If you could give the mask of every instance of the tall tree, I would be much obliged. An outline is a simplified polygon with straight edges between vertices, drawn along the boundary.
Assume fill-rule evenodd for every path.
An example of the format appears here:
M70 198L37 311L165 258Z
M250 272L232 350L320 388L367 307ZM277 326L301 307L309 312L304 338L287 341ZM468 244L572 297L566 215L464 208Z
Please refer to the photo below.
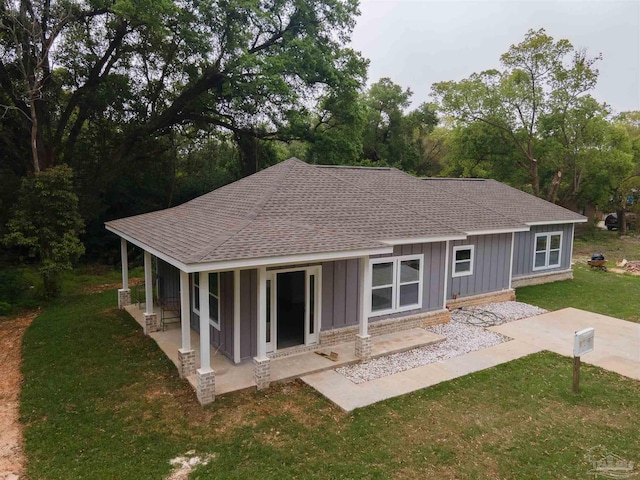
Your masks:
M366 64L357 53L345 47L357 14L357 0L275 0L264 2L249 2L238 0L137 1L131 0L3 0L0 10L0 88L3 93L4 108L20 112L22 127L30 139L33 171L38 171L60 162L72 163L79 139L86 131L87 124L108 119L116 126L107 161L115 167L142 141L164 135L178 125L224 130L234 135L242 148L245 174L256 170L256 160L250 138L291 138L291 119L300 118L315 97L337 89L356 88L364 79Z
M68 166L62 165L23 178L17 207L12 218L7 225L9 230L4 239L7 245L25 248L29 257L36 258L43 281L45 295L53 297L60 292L62 271L71 269L72 265L84 252L84 248L79 238L84 226L78 210L78 198L74 192L72 180L73 172Z
M410 105L412 93L410 89L404 89L387 78L382 78L370 87L364 98L364 104L366 111L366 117L363 135L363 158L374 163L397 166L409 171L417 172L425 153L423 142L424 137L433 130L438 121L432 106L428 104L422 104L417 109L406 113Z
M575 50L568 40L563 39L556 41L542 30L529 30L523 42L512 46L501 58L502 69L485 71L458 82L443 82L432 85L432 94L437 101L441 111L452 116L459 125L467 125L473 122L481 122L499 131L516 146L520 154L515 160L519 168L527 172L533 193L552 201L556 201L564 173L570 168L571 156L554 157L553 164L549 165L548 160L540 157L541 122L552 118L556 129L576 132L584 127L579 123L585 118L574 115L574 111L584 105L589 92L596 85L598 74L595 64L602 56L588 57L584 50ZM551 172L549 179L542 177L543 171ZM580 149L581 145L573 145L573 149Z

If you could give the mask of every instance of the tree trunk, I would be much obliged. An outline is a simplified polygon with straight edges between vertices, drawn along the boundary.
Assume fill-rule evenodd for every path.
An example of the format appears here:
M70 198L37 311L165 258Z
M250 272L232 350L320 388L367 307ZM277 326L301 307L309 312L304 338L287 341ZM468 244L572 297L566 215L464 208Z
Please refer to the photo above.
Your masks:
M240 156L242 177L245 177L254 174L259 170L260 150L259 139L252 135L244 132L236 131L234 135Z
M41 168L40 167L39 155L38 146L38 118L34 100L30 101L31 124L31 128L30 132L31 136L31 143L32 159L34 171L36 173L40 172Z
M556 203L560 186L562 179L562 174L563 174L562 170L558 170L554 175L552 179L550 188L547 197L547 201L552 203Z
M532 184L533 189L536 196L540 197L540 181L538 167L538 161L534 158L530 157L530 173Z
M617 211L618 231L619 235L626 235L627 231L626 217L626 213L624 209Z

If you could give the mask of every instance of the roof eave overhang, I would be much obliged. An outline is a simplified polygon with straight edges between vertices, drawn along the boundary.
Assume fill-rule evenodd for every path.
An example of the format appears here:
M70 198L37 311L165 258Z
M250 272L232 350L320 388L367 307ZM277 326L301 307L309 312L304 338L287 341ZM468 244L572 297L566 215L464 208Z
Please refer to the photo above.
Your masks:
M163 253L141 241L105 223L105 228L109 231L116 234L130 243L146 251L179 269L183 271L187 271L187 265L184 263L170 256Z
M524 227L496 229L478 230L472 231L474 230L466 231L467 235L471 236L488 235L509 233L526 232L530 230L529 226Z
M385 240L381 240L381 242L391 246L408 244L429 243L459 240L463 240L467 238L467 235L459 234L460 235L439 236L406 238Z
M353 250L289 255L243 259L223 261L198 263L186 265L186 272L191 273L205 271L224 271L240 269L247 269L263 267L289 265L321 262L328 261L344 260L375 255L385 255L393 253L393 248L386 246L381 247Z
M546 221L524 222L527 225L531 226L550 225L566 224L575 223L584 223L588 221L588 218L582 217L581 219L561 220Z
M131 243L187 273L210 271L226 271L240 269L297 264L316 262L342 260L379 255L393 254L393 247L384 245L377 247L342 251L324 252L266 257L195 263L185 263L167 255L133 237L105 224L105 228Z

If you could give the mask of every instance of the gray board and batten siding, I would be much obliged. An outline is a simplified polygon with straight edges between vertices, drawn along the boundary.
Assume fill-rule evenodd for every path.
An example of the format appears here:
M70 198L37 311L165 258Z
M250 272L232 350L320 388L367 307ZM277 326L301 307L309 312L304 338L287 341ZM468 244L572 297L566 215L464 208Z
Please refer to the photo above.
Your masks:
M233 285L233 272L220 272L219 277L220 295L219 299L220 305L220 330L210 325L209 324L210 336L210 344L229 358L233 359L233 350L234 346L233 337L233 320L234 316ZM191 328L199 333L200 331L200 320L199 316L193 309L193 274L189 275L189 294L191 310L190 313L190 320Z
M449 264L447 286L447 300L457 298L504 290L508 289L510 284L509 277L512 233L471 236L464 240L450 241ZM474 245L473 274L457 277L452 277L454 261L453 248L462 245Z
M359 258L341 261L323 262L322 267L322 322L321 326L323 331L358 325L360 308L358 291L360 279ZM394 247L393 256L417 255L424 254L423 273L423 308L389 315L371 317L369 321L373 322L396 317L402 317L421 312L437 311L443 308L444 271L446 250L444 242L398 245ZM391 257L392 254L372 257L377 258Z
M571 266L571 257L574 223L567 224L549 225L532 226L529 232L515 232L514 247L513 272L513 278L539 274L544 274L562 271L569 270ZM538 233L547 233L550 232L562 232L561 261L559 267L541 270L533 270L535 235Z

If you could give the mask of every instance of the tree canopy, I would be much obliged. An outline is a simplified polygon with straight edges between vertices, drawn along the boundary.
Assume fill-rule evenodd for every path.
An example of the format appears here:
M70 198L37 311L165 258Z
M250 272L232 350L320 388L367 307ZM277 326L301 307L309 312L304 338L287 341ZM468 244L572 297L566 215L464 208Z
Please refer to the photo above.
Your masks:
M357 12L356 0L278 0L262 2L228 0L148 1L4 0L0 28L0 85L4 107L20 114L22 130L29 133L33 172L61 162L72 164L81 138L99 124L112 123L108 162L115 163L129 156L140 141L164 135L173 128L188 126L219 129L234 133L245 162L245 173L255 170L245 138L290 138L299 122L305 120L315 97L328 92L344 92L358 87L364 81L366 63L357 53L345 47Z
M625 149L614 143L608 146L619 150L611 156L605 146L606 140L615 136L607 119L610 112L606 105L598 103L589 93L595 87L599 72L595 66L602 56L589 57L585 50L576 50L567 39L556 41L542 29L529 31L522 42L511 47L500 59L502 69L480 72L460 81L441 82L433 85L432 92L440 111L452 118L456 127L465 128L481 123L487 127L486 131L510 148L509 161L528 176L528 184L533 193L550 201L570 204L579 198L582 185L587 179L586 171L593 168L593 159L610 164L615 162L615 170L629 170L633 166ZM494 159L497 152L505 148L491 148Z

